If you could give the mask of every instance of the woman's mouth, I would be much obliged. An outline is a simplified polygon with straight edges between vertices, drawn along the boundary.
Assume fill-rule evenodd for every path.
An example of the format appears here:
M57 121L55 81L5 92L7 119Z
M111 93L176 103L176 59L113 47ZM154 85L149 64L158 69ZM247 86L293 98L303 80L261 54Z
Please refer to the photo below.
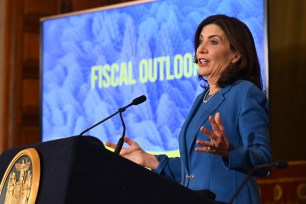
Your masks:
M204 65L208 63L209 61L203 58L199 58L198 61L199 64Z

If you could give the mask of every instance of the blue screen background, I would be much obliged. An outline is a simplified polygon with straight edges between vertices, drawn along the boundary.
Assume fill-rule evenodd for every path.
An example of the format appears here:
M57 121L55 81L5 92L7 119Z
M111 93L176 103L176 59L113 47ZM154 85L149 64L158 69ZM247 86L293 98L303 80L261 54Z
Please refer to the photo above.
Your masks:
M84 130L128 104L135 98L141 95L146 95L147 101L137 106L132 106L123 113L124 120L126 124L126 135L136 141L147 151L166 152L178 149L178 136L183 123L195 98L202 90L196 75L169 80L159 80L152 82L140 83L136 78L136 84L102 88L91 88L91 67L131 62L133 66L133 76L139 76L139 64L142 59L154 59L167 56L171 59L171 68L176 55L194 54L193 45L193 37L198 24L206 17L213 14L224 14L238 18L247 24L253 34L262 70L263 83L265 81L264 70L264 2L260 0L241 1L237 0L193 0L189 1L181 0L161 0L155 2L140 4L113 9L103 10L47 19L42 21L41 73L42 81L42 141L46 141L80 134ZM116 143L122 134L122 127L119 115L117 115L84 134L98 137L103 142L108 141Z

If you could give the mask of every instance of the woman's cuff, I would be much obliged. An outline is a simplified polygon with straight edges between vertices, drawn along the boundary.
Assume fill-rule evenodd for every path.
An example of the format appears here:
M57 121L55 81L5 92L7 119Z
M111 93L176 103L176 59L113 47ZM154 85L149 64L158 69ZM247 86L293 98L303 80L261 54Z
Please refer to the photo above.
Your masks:
M159 164L156 169L155 169L152 171L158 174L161 174L167 163L169 158L165 155L157 155L155 156L158 161L159 161Z

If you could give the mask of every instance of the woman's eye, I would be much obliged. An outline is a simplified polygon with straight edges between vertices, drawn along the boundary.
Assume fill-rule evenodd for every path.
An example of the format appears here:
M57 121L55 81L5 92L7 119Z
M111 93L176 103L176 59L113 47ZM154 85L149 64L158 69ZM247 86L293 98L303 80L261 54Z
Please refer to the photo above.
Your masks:
M210 43L212 45L217 45L219 43L217 41L213 40L211 40Z
M198 39L198 43L200 46L203 42L204 41L200 39L199 41Z

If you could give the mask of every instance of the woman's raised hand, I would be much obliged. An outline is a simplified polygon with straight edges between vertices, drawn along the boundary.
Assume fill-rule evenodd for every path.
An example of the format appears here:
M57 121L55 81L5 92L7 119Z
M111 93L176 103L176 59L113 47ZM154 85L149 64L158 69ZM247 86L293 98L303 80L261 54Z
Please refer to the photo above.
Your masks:
M204 147L198 147L197 146L196 151L201 152L207 152L211 153L218 154L226 158L230 157L229 156L229 142L226 136L222 122L220 117L220 113L218 111L214 116L210 116L209 119L210 122L212 127L212 132L207 129L207 128L202 126L200 129L202 132L210 138L210 141L197 140L197 144L198 144Z

